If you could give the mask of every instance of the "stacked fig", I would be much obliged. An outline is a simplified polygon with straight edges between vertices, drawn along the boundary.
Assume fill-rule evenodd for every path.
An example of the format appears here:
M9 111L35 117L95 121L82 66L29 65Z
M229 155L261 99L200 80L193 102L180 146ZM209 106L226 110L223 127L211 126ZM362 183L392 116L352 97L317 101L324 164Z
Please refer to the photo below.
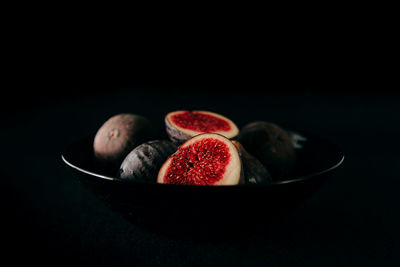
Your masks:
M112 117L101 126L96 135L93 144L95 157L98 161L111 166L119 166L119 179L147 183L183 184L188 185L226 185L249 184L269 184L289 177L295 161L295 151L292 138L290 134L275 124L261 121L248 124L240 130L233 121L222 115L207 111L186 111L182 110L168 113L165 117L166 134L169 140L160 139L155 127L149 120L141 116L133 114L119 114Z

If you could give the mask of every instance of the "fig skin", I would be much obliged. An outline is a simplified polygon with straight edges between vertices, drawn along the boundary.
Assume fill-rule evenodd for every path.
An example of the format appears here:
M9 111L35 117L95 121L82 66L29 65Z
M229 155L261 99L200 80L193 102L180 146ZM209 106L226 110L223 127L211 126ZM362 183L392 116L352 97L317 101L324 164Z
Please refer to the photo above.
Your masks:
M172 142L178 145L179 145L183 143L187 140L191 138L192 137L188 135L179 130L173 126L171 124L167 119L166 117L165 119L166 131L169 138Z
M128 153L137 146L142 143L156 138L156 130L152 123L145 117L138 115L126 113L122 113L111 117L99 128L94 139L93 147L96 160L102 163L112 165L119 166Z
M245 125L241 130L237 140L242 144L245 149L259 160L271 174L273 180L279 181L289 177L293 168L296 158L295 150L293 145L293 141L290 134L276 124L263 121L257 121Z
M139 182L152 183L156 183L158 171L167 158L177 150L177 146L171 142L164 140L153 140L140 145L133 149L126 157L122 163L120 167L119 174L119 179Z
M229 139L231 139L237 136L239 132L238 128L234 122L228 118L220 114L208 111L202 110L186 111L188 110L179 110L168 113L165 117L165 121L166 131L168 136L171 141L179 145L183 144L186 141L195 136L199 134L206 133L214 133L219 134ZM187 112L191 113L195 115L197 114L202 115L208 115L219 119L225 121L229 125L231 129L227 131L222 130L208 131L203 132L203 131L187 129L180 126L174 124L171 118L175 115L179 115L181 113L187 113Z
M268 171L260 161L245 150L243 146L239 142L234 140L232 142L238 150L241 158L243 169L243 174L244 178L243 183L246 184L271 184L273 181L271 176Z

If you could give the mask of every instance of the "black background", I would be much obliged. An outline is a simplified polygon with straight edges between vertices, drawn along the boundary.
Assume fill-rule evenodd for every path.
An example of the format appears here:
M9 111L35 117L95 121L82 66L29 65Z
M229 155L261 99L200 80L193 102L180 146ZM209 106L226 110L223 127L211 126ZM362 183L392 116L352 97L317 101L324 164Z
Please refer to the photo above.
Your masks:
M248 52L239 54L222 48L210 54L202 49L177 54L167 50L148 49L135 59L123 64L94 53L87 54L81 51L78 57L72 50L55 58L43 69L30 66L28 74L20 74L1 99L1 109L3 116L1 133L2 147L1 169L2 175L3 231L4 257L16 263L24 262L61 265L186 266L330 266L347 265L395 266L400 262L396 253L400 250L398 177L400 123L398 68L393 52L382 49L373 54L362 43L353 45L337 42L342 46L318 46L303 50L298 46L288 45L273 53ZM346 156L344 163L314 196L280 224L255 236L242 235L240 229L225 240L195 240L169 237L146 231L128 222L120 215L110 210L77 182L61 161L61 153L69 143L96 131L107 118L122 111L145 115L162 127L163 115L174 109L208 109L228 116L241 127L250 121L263 120L273 121L286 128L309 132L326 137L341 146ZM54 60L62 63L53 66Z

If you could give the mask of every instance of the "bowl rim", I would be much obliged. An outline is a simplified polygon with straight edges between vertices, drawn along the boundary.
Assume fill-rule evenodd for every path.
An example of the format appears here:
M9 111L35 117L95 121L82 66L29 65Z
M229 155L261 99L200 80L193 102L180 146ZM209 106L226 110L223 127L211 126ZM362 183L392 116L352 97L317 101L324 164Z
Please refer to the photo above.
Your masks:
M85 174L90 176L117 183L122 183L132 185L170 186L181 187L208 187L206 188L214 187L218 188L219 187L266 187L275 185L290 184L299 182L304 181L331 171L338 167L344 162L345 156L342 150L336 145L327 140L323 140L333 145L339 150L341 155L340 160L330 167L320 171L307 175L296 177L291 179L273 182L269 184L256 184L258 185L250 184L228 185L211 186L205 185L175 185L154 183L147 183L127 181L122 180L115 177L110 176L102 174L87 170L76 165L69 161L66 156L67 153L65 152L61 154L61 158L64 163L71 168L77 171Z

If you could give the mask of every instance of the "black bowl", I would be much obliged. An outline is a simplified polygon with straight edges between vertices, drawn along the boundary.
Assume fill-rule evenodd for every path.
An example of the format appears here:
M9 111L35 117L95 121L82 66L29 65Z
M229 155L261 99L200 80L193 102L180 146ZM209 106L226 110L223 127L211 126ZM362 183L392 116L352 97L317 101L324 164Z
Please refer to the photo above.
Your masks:
M269 185L204 186L152 184L137 183L119 180L116 175L118 170L104 168L94 160L93 145L93 136L83 139L69 146L62 156L63 160L79 180L114 210L119 212L132 222L152 230L175 234L204 234L228 232L235 229L248 230L261 229L295 208L317 190L327 176L343 162L345 156L337 146L322 138L311 135L306 135L306 141L296 148L297 158L291 178Z

